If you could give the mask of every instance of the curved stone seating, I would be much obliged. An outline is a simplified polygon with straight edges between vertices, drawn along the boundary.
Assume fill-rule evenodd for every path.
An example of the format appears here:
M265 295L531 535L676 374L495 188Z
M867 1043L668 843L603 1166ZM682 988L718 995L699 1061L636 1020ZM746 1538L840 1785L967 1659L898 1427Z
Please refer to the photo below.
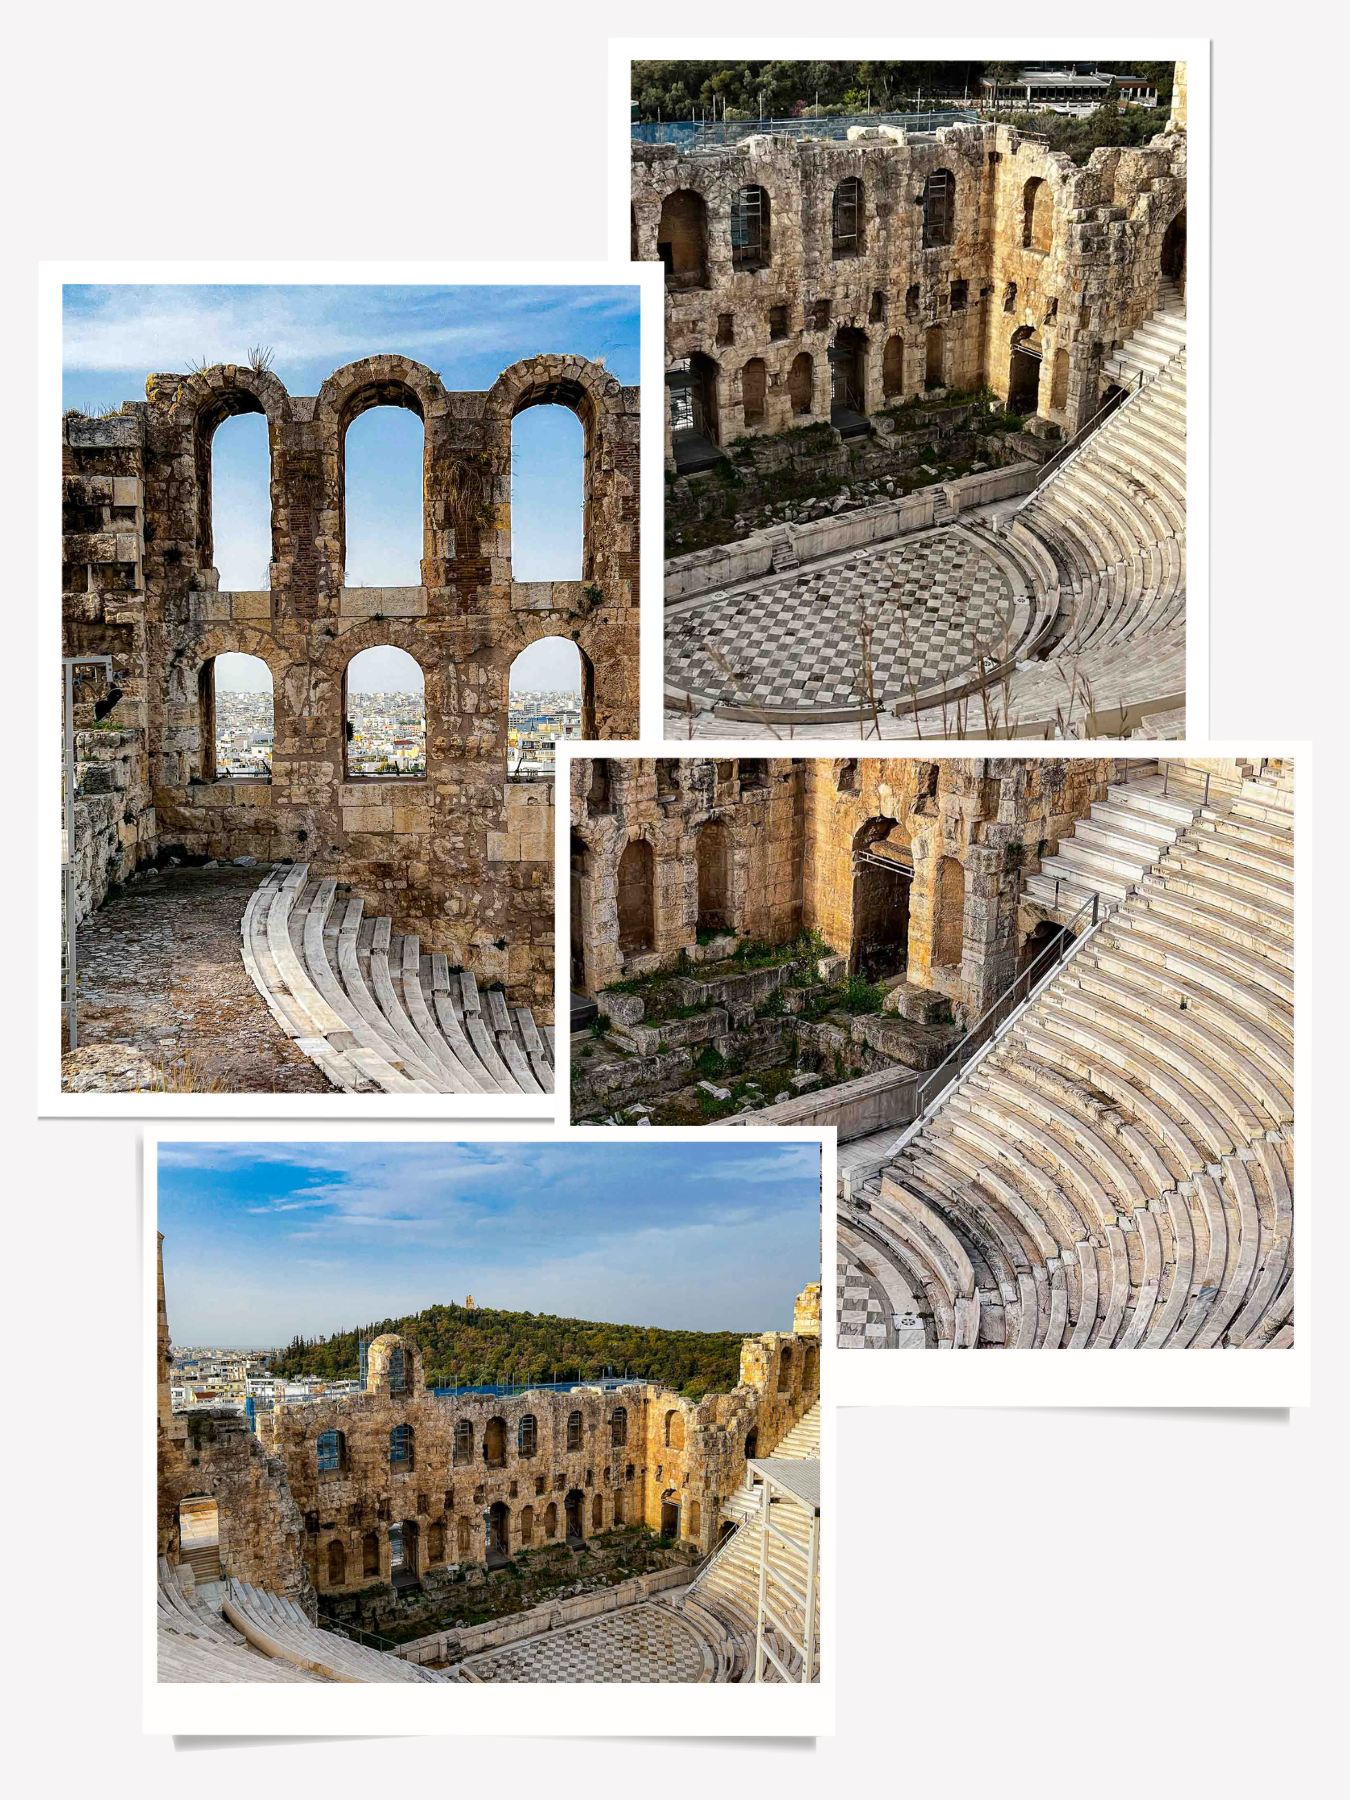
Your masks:
M735 1681L753 1678L758 1590L759 1535L755 1525L759 1503L759 1488L746 1486L727 1498L719 1517L736 1528L704 1564L678 1603L711 1644L715 1627L718 1641L713 1645L723 1671L715 1678ZM776 1551L788 1565L788 1575L801 1594L807 1590L808 1529L804 1515L791 1505L774 1507L774 1523L797 1545L796 1557L789 1546L778 1545ZM780 1459L816 1461L820 1450L820 1405L819 1401L765 1454ZM800 1660L782 1639L774 1637L774 1649L792 1674L800 1671ZM786 1621L799 1635L802 1621L799 1613ZM777 1672L767 1665L765 1680L780 1681Z
M1293 1342L1293 847L1291 811L1253 795L1211 806L1138 787L1114 787L1023 889L1026 900L1054 912L1053 864L1062 865L1058 917L1067 921L1080 893L1114 896L1118 907L1046 983L859 1196L861 1208L844 1208L840 1226L884 1240L904 1281L923 1294L941 1347L1284 1348Z
M221 1596L219 1613L193 1589L185 1588L181 1570L162 1558L158 1559L157 1622L159 1680L169 1682L225 1682L438 1681L441 1676L312 1625L300 1606L233 1580L211 1590Z
M451 969L444 953L424 954L417 936L394 936L390 919L366 917L363 902L332 879L311 881L305 863L275 868L249 899L241 925L243 962L277 1023L340 1090L358 1092L463 1094L544 1093L553 1091L552 1038L537 1026L528 1008L511 1007L498 989L480 990L471 972Z
M339 1634L313 1625L298 1604L231 1578L222 1607L223 1615L255 1649L270 1657L334 1682L440 1682L442 1677L434 1671L358 1643Z

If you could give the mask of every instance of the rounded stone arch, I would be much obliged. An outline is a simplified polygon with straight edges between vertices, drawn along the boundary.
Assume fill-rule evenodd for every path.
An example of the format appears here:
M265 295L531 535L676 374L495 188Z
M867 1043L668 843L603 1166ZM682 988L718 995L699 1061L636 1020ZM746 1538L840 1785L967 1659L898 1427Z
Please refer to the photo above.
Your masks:
M253 414L265 416L268 426L270 476L271 558L277 560L275 428L288 416L289 394L279 378L270 371L235 365L216 365L183 378L168 410L169 424L191 430L196 488L196 547L198 568L214 567L212 511L212 443L218 426L230 417Z
M596 574L595 507L601 490L607 427L623 410L623 386L604 366L583 357L548 354L521 360L503 371L487 392L484 417L494 426L502 472L503 491L492 498L507 509L504 526L499 513L497 530L504 531L508 557L511 538L509 480L512 423L519 414L538 405L558 405L574 413L583 429L583 510L582 581L591 582Z
M1055 195L1050 183L1044 176L1032 175L1027 178L1022 187L1022 248L1047 254L1051 248L1054 225Z
M367 1345L367 1366L366 1392L375 1392L381 1382L387 1383L391 1395L413 1391L414 1379L413 1357L403 1337L395 1333L387 1333L377 1337ZM402 1383L398 1386L400 1362L402 1369Z
M685 1425L683 1413L678 1409L670 1409L664 1416L664 1441L665 1447L678 1451L685 1447Z
M533 644L552 638L568 643L578 652L581 668L581 736L589 741L598 736L595 711L596 658L605 656L605 638L610 628L601 625L564 628L564 622L551 613L534 618L526 614L512 619L511 641L501 647L503 660L500 672L503 745L508 727L511 671L520 655Z
M950 247L955 243L960 195L959 178L954 170L944 166L932 170L925 178L920 197L922 208L922 248Z
M1038 407L1042 351L1041 339L1034 327L1023 325L1013 330L1009 340L1008 404L1010 410L1024 413L1036 411Z
M446 393L438 374L412 359L396 355L376 355L345 366L333 372L322 385L315 404L327 493L322 521L324 544L340 583L346 567L346 434L353 421L376 406L389 406L412 411L423 423L423 561L424 565L435 555L435 539L426 501L431 482L433 435L430 422L446 411Z
M678 289L706 289L709 285L709 238L707 197L693 187L682 187L662 195L657 235L658 258L665 266L666 287Z
M274 756L279 733L279 723L285 713L283 676L290 659L271 632L248 624L221 624L206 632L192 648L192 654L171 659L166 669L164 696L168 705L195 707L198 736L197 752L189 752L189 776L207 782L215 780L215 751L214 663L219 655L236 654L256 658L267 667L272 683Z
M654 845L644 836L636 833L623 844L618 858L616 887L617 941L620 954L643 953L654 949L656 938L656 895L657 863Z
M335 744L343 770L342 780L347 780L347 727L349 712L348 676L352 662L366 650L386 648L398 649L411 657L422 673L426 735L426 777L397 777L401 779L430 780L433 766L433 740L432 721L443 715L445 671L440 661L430 661L420 619L365 620L337 639L322 661L313 663L312 702L316 712L325 711L330 703L330 684L337 688L338 714L334 724Z

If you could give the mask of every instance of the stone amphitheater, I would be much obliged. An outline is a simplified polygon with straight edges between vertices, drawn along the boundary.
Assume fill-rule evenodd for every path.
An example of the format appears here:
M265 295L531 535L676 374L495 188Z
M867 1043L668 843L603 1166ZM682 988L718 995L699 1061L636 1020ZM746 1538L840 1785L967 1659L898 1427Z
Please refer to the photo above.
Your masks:
M584 357L544 354L513 365L485 392L451 392L434 371L399 355L374 355L334 372L315 396L293 396L267 367L226 365L149 377L145 398L99 418L71 412L63 420L63 643L69 795L63 892L70 956L99 965L92 982L66 985L81 1018L80 1047L62 1065L66 1087L98 1087L110 1063L165 1062L165 1085L248 1091L535 1092L547 1087L553 984L552 782L507 778L510 667L522 650L548 636L569 640L580 654L585 735L627 737L637 732L639 394ZM349 425L379 405L411 410L424 424L420 586L376 589L347 585L345 457ZM557 404L576 413L584 432L582 580L520 583L513 578L510 491L512 422L525 408ZM213 555L213 438L223 420L251 412L268 421L271 557L264 589L223 591ZM380 647L407 653L423 671L426 726L425 774L363 775L348 765L347 670L357 654ZM215 661L233 653L259 658L272 678L273 745L270 777L221 774L215 765ZM164 952L163 941L193 937L193 905L233 921L234 968ZM259 891L246 901L238 877L255 869ZM124 1068L122 1086L154 1085Z
M862 433L901 430L907 406L987 390L1023 417L1024 459L868 505L846 491L823 516L788 507L783 520L731 543L666 562L666 733L671 736L830 736L838 725L865 720L880 736L1184 736L1186 487L1185 84L1181 68L1170 127L1142 149L1097 149L1084 168L1013 128L988 124L912 133L889 127L851 129L848 143L763 137L705 151L633 145L633 254L667 264L668 478L715 484L744 446L807 428L832 431L842 451Z
M160 1238L157 1458L158 1656L160 1681L795 1682L819 1680L819 1284L797 1296L792 1331L745 1340L736 1390L690 1402L653 1383L449 1397L425 1388L418 1351L390 1333L369 1344L366 1387L355 1395L284 1405L250 1423L222 1409L175 1412ZM505 1572L508 1604L481 1624L434 1622L479 1607ZM644 1573L617 1578L639 1537L661 1551ZM549 1600L512 1611L511 1584L542 1581ZM397 1642L379 1629L413 1621L435 1626ZM551 1570L561 1557L567 1581L559 1590Z
M1271 764L1220 795L1200 769L1177 770L1169 780L1114 785L1025 883L1027 904L1075 928L1073 944L919 1089L920 1112L903 1128L858 1136L840 1147L839 1276L840 1344L847 1348L1288 1348L1294 1341L1293 767Z

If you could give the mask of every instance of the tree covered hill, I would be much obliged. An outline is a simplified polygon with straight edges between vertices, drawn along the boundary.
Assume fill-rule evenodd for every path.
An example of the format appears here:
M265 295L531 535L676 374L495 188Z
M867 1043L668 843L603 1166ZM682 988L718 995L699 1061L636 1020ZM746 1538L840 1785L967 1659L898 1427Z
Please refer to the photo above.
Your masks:
M1013 74L1020 65L994 64L979 60L826 62L801 60L735 61L658 60L631 64L631 97L642 120L687 118L714 108L730 120L811 116L819 104L820 113L860 113L870 100L872 110L907 110L921 95L925 106L939 103L942 97L979 96L983 74ZM1174 67L1170 62L1106 62L1095 63L1106 72L1152 76L1158 84L1160 105L1169 105Z
M690 1398L731 1390L737 1383L741 1342L749 1333L687 1331L608 1323L521 1312L447 1304L434 1306L414 1316L379 1321L337 1333L321 1341L296 1337L272 1363L277 1374L356 1378L359 1370L359 1339L397 1332L420 1350L428 1386L456 1386L492 1382L539 1383L570 1379L596 1379L607 1373L658 1381Z

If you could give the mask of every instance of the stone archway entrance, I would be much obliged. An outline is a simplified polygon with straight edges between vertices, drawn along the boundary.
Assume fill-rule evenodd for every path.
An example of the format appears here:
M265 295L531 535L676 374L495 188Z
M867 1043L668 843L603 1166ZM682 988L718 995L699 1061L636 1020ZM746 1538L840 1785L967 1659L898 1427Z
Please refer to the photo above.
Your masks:
M904 972L907 967L911 888L914 874L909 847L890 838L898 822L884 816L867 822L854 836L853 924L848 971L874 981Z
M419 1529L416 1520L406 1520L392 1526L389 1533L390 1553L390 1580L396 1591L420 1586L419 1569Z
M687 473L711 466L719 460L718 364L705 354L696 352L670 369L666 377L672 436L672 449L678 473Z
M1173 281L1184 293L1186 272L1186 212L1184 207L1168 227L1163 239L1160 262L1162 274Z
M1022 415L1035 413L1038 407L1041 365L1041 344L1035 332L1029 327L1023 327L1013 334L1010 350L1008 401L1009 410Z
M486 1560L488 1567L500 1566L508 1560L510 1548L509 1539L510 1513L505 1503L498 1502L489 1507L485 1516L487 1549Z
M208 1496L192 1496L180 1501L179 1518L180 1563L191 1567L198 1585L219 1580L221 1576L219 1545L219 1514L216 1500Z
M855 435L866 429L866 364L868 341L865 333L855 327L840 327L828 352L831 375L831 423L845 435Z
M579 1548L585 1541L584 1514L584 1496L582 1492L574 1489L567 1493L565 1499L565 1519L566 1541L570 1548Z

